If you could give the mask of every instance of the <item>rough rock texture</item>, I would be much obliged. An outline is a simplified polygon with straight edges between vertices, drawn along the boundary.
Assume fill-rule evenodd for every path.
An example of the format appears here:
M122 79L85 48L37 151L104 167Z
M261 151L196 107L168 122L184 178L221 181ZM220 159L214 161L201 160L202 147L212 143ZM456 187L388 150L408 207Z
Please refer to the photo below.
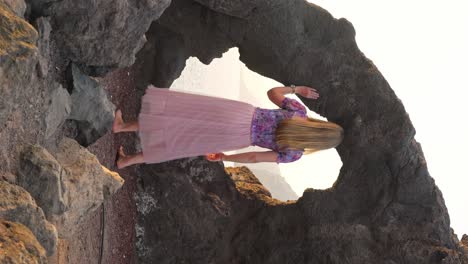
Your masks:
M50 96L51 100L49 102L48 107L45 118L46 129L45 134L46 138L50 138L64 123L66 119L67 119L71 112L71 108L72 104L71 98L67 91L60 85L56 83L56 88L52 92Z
M106 92L98 82L90 77L84 74L73 64L71 69L73 77L73 90L71 96L72 105L70 114L68 118L73 121L72 125L76 127L76 134L74 138L83 146L87 147L108 132L112 126L114 118L115 107L109 99Z
M22 154L20 176L18 180L19 184L29 191L46 213L47 217L57 226L60 238L70 238L78 225L92 212L97 208L123 185L123 179L116 173L110 171L99 163L96 157L72 139L64 138L59 147L56 159L40 146L30 146Z
M38 50L35 45L39 35L36 30L24 20L13 13L0 0L0 92L1 96L0 105L0 156L0 175L16 174L19 155L23 144L39 142L45 138L45 130L44 117L47 110L50 90L57 86L51 81L42 80L37 77L36 66L38 62Z
M224 230L229 222L229 218L232 213L231 201L236 200L237 194L234 184L224 172L223 167L218 163L212 163L200 158L192 158L173 161L155 165L142 167L139 188L136 198L139 218L136 227L137 248L139 256L139 263L151 263L152 260L157 259L159 263L208 263L215 258L216 252L214 248L222 242Z
M277 203L272 198L271 193L265 188L254 174L245 166L239 167L231 167L225 168L226 173L228 174L235 183L236 187L241 194L246 197L250 199L259 199L264 201L268 203L269 202L273 204Z
M468 235L464 234L462 237L461 241L460 241L462 246L464 249L467 255L468 253Z
M27 227L18 223L7 221L0 219L0 263L10 263L39 264L47 263L47 261L44 248L39 243L36 238Z
M4 4L12 10L17 16L22 17L24 16L27 7L25 1L21 0L3 0Z
M261 184L267 188L271 194L273 198L283 201L292 200L296 200L300 197L296 194L286 180L281 175L280 169L278 165L274 164L264 163L253 163L246 166L255 176L261 183ZM235 163L234 167L240 167L245 165L240 163Z
M10 184L4 181L0 181L0 217L8 221L20 223L29 228L46 251L47 255L51 255L55 252L57 243L57 232L54 226L47 221L41 208L38 207L29 193L19 186Z
M135 54L143 45L145 41L144 35L153 21L157 19L169 4L170 0L146 0L142 1L136 0L110 0L98 1L90 0L76 1L72 0L56 1L30 1L34 16L51 16L53 28L53 35L65 56L74 62L83 65L97 67L117 67L130 66L135 60Z
M327 11L304 1L249 1L246 13L240 14L238 5L244 1L204 1L174 0L158 21L158 30L152 31L148 39L157 39L159 34L171 33L179 41L172 47L164 46L164 53L196 56L206 64L231 47L238 46L241 59L250 69L285 84L302 84L319 88L321 99L313 102L303 98L304 103L312 110L343 126L345 130L345 139L337 149L343 164L337 180L332 188L325 190L308 189L296 203L271 203L258 199L245 200L236 192L215 192L217 199L212 199L192 174L194 169L204 165L203 161L192 161L193 168L183 168L184 160L162 165L143 166L140 172L142 190L137 196L148 203L139 204L137 232L141 237L137 246L141 263L149 263L156 258L162 263L389 263L466 263L467 259L450 227L450 221L442 195L429 174L421 147L414 139L415 131L402 104L375 65L363 55L356 45L354 27L345 19L334 19ZM161 50L155 50L139 62L143 65L149 61L155 66L169 64L167 76L177 76L181 67L180 60L154 63L165 58ZM207 168L204 173L212 175L203 184L210 186L229 186L233 183L217 167ZM220 204L227 215L215 210ZM160 82L166 84L174 81L169 78Z
M16 184L20 161L20 154L24 147L30 144L38 144L45 147L50 153L55 154L61 139L67 133L61 126L62 120L67 111L66 94L65 90L58 90L59 84L69 89L67 77L63 74L70 59L66 50L62 50L57 40L61 35L52 33L54 29L48 24L55 21L53 16L49 17L41 17L35 10L31 11L31 4L36 4L46 8L52 0L39 1L35 0L27 1L29 5L25 15L26 6L23 0L0 0L0 147L0 179ZM114 261L118 255L112 251L119 242L115 230L119 230L119 223L128 223L132 216L121 217L114 212L120 209L106 211L107 219L120 219L113 222L113 226L106 225L106 231L113 235L106 235L106 239L112 240L112 244L106 241L106 246L103 250L108 257L103 259L111 259L111 263L119 263ZM74 257L84 252L98 252L88 256L90 260L96 260L99 255L99 243L93 244L87 244L88 240L75 235L72 246L81 245L71 249ZM79 226L82 230L95 230L89 235L95 238L99 238L100 225L93 229L88 225ZM131 241L131 235L126 230L118 237L123 241ZM96 215L99 220L99 213L86 212L83 218ZM114 150L108 150L112 158L106 163L113 164ZM94 34L102 39L95 42L105 41L106 34ZM124 245L119 248L128 248L131 243L127 242L120 242ZM120 197L120 205L126 204L125 197ZM86 251L81 249L87 249L91 245L95 246L95 250ZM15 198L21 200L22 192L18 192ZM115 1L106 1L113 8ZM56 238L52 237L48 243L55 243ZM109 53L116 52L115 50L100 51ZM121 5L119 8L125 9L130 6ZM105 12L110 9L104 8L100 11ZM57 102L62 108L55 108ZM74 263L92 263L88 261ZM84 23L88 18L82 17ZM37 218L33 213L31 219ZM90 65L80 65L86 68ZM129 34L134 32L131 28ZM130 38L120 37L125 40ZM15 218L16 212L11 217Z
M6 62L7 58L12 59L19 58L17 59L22 59L30 55L36 51L35 42L38 36L34 28L20 17L7 5L1 2L0 3L0 61L2 64ZM22 1L12 1L11 3L20 3ZM13 6L17 12L21 13L21 10L19 10Z
M68 238L75 225L85 219L88 213L93 211L97 208L123 185L123 179L115 172L109 170L100 164L96 157L72 139L64 138L59 145L59 149L57 153L57 160L64 169L66 173L62 179L65 191L64 194L64 200L68 209L64 214L52 217L51 221L58 226L60 237Z
M37 66L37 70L39 77L43 78L47 76L49 71L50 47L50 34L52 29L50 23L49 18L41 17L35 20L35 27L38 31L39 35L39 40L37 41L37 45L39 52L39 60Z
M179 77L185 66L185 61L189 58L190 54L185 48L184 40L181 35L158 23L153 23L150 28L147 34L148 41L137 55L138 59L135 68L137 68L137 77L136 81L139 88L143 90L148 84L153 84L159 87L169 87L175 79Z
M64 200L63 193L66 189L65 186L62 187L64 181L63 177L65 172L61 166L51 154L45 149L38 145L31 145L24 150L21 156L19 173L17 179L18 184L27 190L34 198L37 203L42 209L49 220L52 214L61 214L67 209Z

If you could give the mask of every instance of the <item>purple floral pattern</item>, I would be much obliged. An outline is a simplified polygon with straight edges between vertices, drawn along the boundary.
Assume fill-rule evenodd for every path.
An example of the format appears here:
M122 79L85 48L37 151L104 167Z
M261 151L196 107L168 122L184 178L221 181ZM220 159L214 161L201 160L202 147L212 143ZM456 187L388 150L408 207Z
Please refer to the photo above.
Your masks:
M293 116L306 117L306 108L296 100L289 98L285 98L282 102L281 109L268 109L256 108L252 121L251 134L251 139L252 145L270 149L278 153L277 163L285 163L292 162L299 159L302 155L304 151L293 150L280 151L278 146L275 141L275 131L280 122L285 119L292 118Z

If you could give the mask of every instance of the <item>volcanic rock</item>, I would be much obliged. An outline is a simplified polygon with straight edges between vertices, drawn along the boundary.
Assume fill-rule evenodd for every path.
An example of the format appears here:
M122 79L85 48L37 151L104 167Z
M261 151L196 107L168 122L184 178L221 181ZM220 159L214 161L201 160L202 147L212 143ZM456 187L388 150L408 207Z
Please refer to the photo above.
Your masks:
M43 78L47 76L49 71L50 43L50 36L51 30L50 19L45 17L39 17L35 22L35 27L38 31L39 35L39 38L37 42L37 46L39 51L39 60L37 66L37 70L39 77Z
M0 3L0 65L4 65L8 58L13 59L17 58L18 59L24 58L36 52L35 42L38 36L33 27L20 17L8 6L1 2ZM11 1L12 7L15 8L15 11L21 13L22 9L20 8L16 8L16 3L21 3L21 1Z
M378 69L359 49L355 40L355 31L351 23L345 19L336 19L324 9L304 1L249 1L245 14L239 14L239 2L174 0L157 22L159 27L182 39L173 47L165 47L163 52L187 54L207 63L232 47L238 47L241 61L252 70L287 85L291 83L316 87L322 95L318 101L301 98L307 107L343 127L345 131L344 142L336 148L343 164L335 185L327 190L309 189L294 203L268 203L253 195L247 200L238 193L227 197L221 193L215 193L219 200L207 199L208 194L190 176L190 170L157 165L143 166L140 172L145 192L150 193L157 206L151 214L139 213L137 231L144 236L137 248L141 262L148 263L156 257L160 263L188 262L194 263L464 263L468 261L451 228L449 217L442 195L429 174L422 149L414 138L415 130L402 104ZM223 203L230 217L219 217L207 208ZM219 183L232 184L221 171L216 173ZM150 55L154 61L165 59L157 48ZM178 67L172 67L171 77L180 74ZM257 188L262 197L268 197L262 188ZM176 234L171 231L183 227L183 231ZM251 188L245 193L254 194L256 188ZM209 243L215 236L218 243ZM195 254L178 254L189 251ZM172 83L169 77L164 83ZM158 30L152 38L157 39Z
M86 147L93 143L111 129L114 117L115 107L109 99L106 92L98 82L90 77L85 75L79 70L77 66L72 65L73 84L74 86L71 96L72 105L70 114L68 118L74 122L77 132L74 138L82 145Z
M44 249L46 250L48 256L52 255L55 252L57 243L57 232L54 226L47 221L41 208L37 206L30 194L25 190L19 186L10 184L4 181L0 181L0 217L8 221L20 223L30 229Z
M22 18L23 18L26 11L27 6L24 0L3 0L3 2L6 6L18 16Z
M240 167L231 167L225 168L226 173L228 174L235 183L238 190L244 197L255 200L263 200L269 202L273 200L269 191L265 188L254 174L247 167L244 166Z
M171 0L147 0L143 1L111 0L98 1L88 0L76 1L72 0L54 1L40 0L42 1L31 1L33 12L38 16L51 16L53 34L65 57L80 65L96 67L120 67L129 66L134 63L136 53L146 41L144 35L151 23L159 17L169 4Z
M40 146L31 146L25 149L22 156L19 183L28 190L47 214L48 219L56 225L60 238L70 238L78 224L83 222L87 215L97 208L123 185L123 179L116 173L110 171L101 165L96 157L72 139L64 138L59 145L56 159Z
M45 119L46 129L45 134L46 138L51 137L64 123L67 118L71 112L71 98L69 94L60 84L54 83L57 87L51 92L50 97L49 105L46 114Z
M67 209L64 201L63 192L66 190L64 185L62 188L64 171L62 167L48 151L39 145L29 145L23 152L21 156L19 173L17 178L18 184L27 190L34 198L37 203L42 209L49 220L52 214L61 214Z
M27 227L21 224L0 219L0 242L1 240L0 249L0 263L33 263L46 264L47 260L44 249L39 243L36 238Z
M260 181L263 186L265 186L270 193L273 198L283 201L292 200L296 200L300 197L296 194L286 180L282 177L279 166L275 164L262 163L248 164L248 168L255 177ZM244 166L240 164L237 163L233 164L237 167Z
M139 263L148 263L157 258L159 263L180 263L193 259L192 263L210 262L213 257L206 257L215 254L213 250L222 238L229 217L232 213L232 207L231 202L236 200L235 185L229 179L220 163L212 163L203 158L184 159L142 167L138 186L139 190L135 197L139 216L136 227L137 240L136 245L139 255ZM188 248L175 254L176 250Z

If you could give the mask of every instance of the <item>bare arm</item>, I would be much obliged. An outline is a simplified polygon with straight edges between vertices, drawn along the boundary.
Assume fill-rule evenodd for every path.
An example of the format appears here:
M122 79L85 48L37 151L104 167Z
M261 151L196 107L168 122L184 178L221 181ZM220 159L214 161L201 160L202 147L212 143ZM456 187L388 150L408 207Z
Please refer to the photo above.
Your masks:
M310 87L304 86L296 86L295 88L289 87L277 87L270 89L267 93L268 96L271 101L279 107L281 107L281 105L285 97L284 94L296 93L304 97L314 99L318 99L319 95L316 89Z
M284 100L285 96L283 95L288 94L289 94L293 92L293 89L290 87L277 87L270 89L267 93L269 100L279 107L281 107L282 101Z
M271 162L275 162L277 161L278 153L273 151L266 151L264 152L248 152L230 155L228 155L221 153L216 153L220 155L216 155L218 156L211 158L208 154L207 159L211 161L221 161L219 160L227 161L245 163Z

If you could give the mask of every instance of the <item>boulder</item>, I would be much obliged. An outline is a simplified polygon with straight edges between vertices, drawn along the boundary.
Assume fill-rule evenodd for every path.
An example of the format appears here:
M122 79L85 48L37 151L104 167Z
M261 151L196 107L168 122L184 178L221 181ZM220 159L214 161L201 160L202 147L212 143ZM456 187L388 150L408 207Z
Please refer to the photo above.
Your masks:
M71 68L73 79L73 90L71 96L72 105L69 117L76 129L76 135L74 135L74 139L78 141L81 145L86 147L93 143L111 129L114 117L115 107L109 99L107 93L97 81L81 72L77 66L73 64Z
M30 229L44 249L46 250L48 256L52 255L55 252L57 244L57 232L55 227L47 221L41 208L37 206L34 200L26 190L19 186L8 183L4 181L0 181L0 217L8 221L20 223Z
M123 179L116 173L109 170L101 165L95 156L72 139L65 138L60 142L56 159L43 148L37 145L27 147L22 154L19 182L38 202L47 214L48 219L56 225L60 238L71 238L76 227L92 212L97 208L123 185Z
M135 54L142 47L146 40L144 35L151 23L158 18L170 3L170 0L147 0L143 1L131 0L104 0L100 1L88 0L76 1L72 0L54 1L40 0L42 1L32 1L34 12L40 15L52 17L53 34L63 54L72 61L81 65L96 67L123 67L132 65L135 60Z
M21 224L0 219L0 259L0 263L13 263L36 264L36 263L43 264L47 263L46 253L44 249L37 240L33 233L28 228Z

